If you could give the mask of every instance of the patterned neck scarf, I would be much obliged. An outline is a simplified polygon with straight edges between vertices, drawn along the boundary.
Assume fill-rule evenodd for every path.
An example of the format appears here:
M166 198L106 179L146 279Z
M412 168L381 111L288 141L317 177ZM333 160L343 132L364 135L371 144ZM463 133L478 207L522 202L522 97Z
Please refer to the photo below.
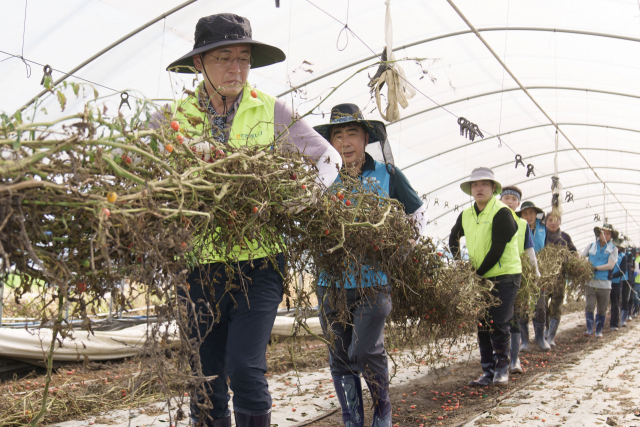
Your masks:
M212 103L209 101L207 92L204 89L205 98L203 95L203 104L205 104L210 115L212 128L212 136L218 143L226 144L228 140L227 123L227 117L231 115L235 112L237 99L240 95L233 100L231 107L227 110L226 98L223 97L224 106L225 110L222 114L218 114L213 107Z

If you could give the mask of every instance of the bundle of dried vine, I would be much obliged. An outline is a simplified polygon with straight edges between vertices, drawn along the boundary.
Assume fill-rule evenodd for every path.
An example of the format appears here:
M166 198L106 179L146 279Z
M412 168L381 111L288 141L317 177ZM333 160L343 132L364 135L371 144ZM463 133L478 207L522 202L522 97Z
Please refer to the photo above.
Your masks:
M517 313L521 316L527 313L531 314L535 310L535 306L541 291L541 278L536 276L534 272L531 264L527 255L523 253L520 255L522 267L522 277L519 290L516 296L516 300L515 304ZM540 268L540 262L538 259L538 264Z
M315 185L317 170L312 161L279 141L270 146L217 144L207 127L200 133L185 134L170 119L150 128L153 105L140 101L130 120L119 114L109 117L92 101L88 101L83 112L45 122L33 122L37 103L30 117L1 115L0 136L0 275L10 273L20 278L16 299L37 284L46 283L40 320L54 325L53 341L65 337L71 327L62 316L64 304L71 303L73 317L84 319L84 329L92 327L88 316L110 291L124 309L132 300L115 286L125 278L140 285L155 302L160 323L177 322L181 343L174 351L177 373L190 372L190 363L199 358L199 343L188 340L188 330L197 320L184 315L184 298L189 298L185 283L186 274L207 255L216 255L234 269L239 249L251 248L258 259L262 247L280 248L287 258L286 292L300 308L310 307L309 299L293 293L291 279L304 270L325 279L335 296L351 282L365 293L371 289L361 282L364 269L373 269L385 275L398 296L396 308L406 323L395 317L399 326L433 315L439 330L453 338L463 334L476 314L486 307L486 288L475 280L471 270L444 266L430 239L419 241L418 232L398 202L376 193L370 183L346 174L325 193ZM158 329L144 349L157 360L150 365L160 366L170 337ZM435 322L420 322L433 332ZM201 386L207 379L199 374L200 382L188 386ZM342 318L345 322L348 308L341 306ZM77 96L83 88L72 84ZM62 109L65 95L58 91Z
M541 251L537 253L538 264L542 278L539 279L541 289L551 291L558 286L568 284L567 293L574 292L584 287L593 276L592 268L588 259L579 257L577 253L571 252L566 246L556 245L547 245Z
M393 294L393 309L389 317L389 328L395 345L420 343L430 346L456 339L475 331L479 319L495 301L491 294L492 284L478 276L468 262L451 260L444 257L439 253L429 257L425 265L435 264L439 267L417 281L411 281L411 286L395 288Z

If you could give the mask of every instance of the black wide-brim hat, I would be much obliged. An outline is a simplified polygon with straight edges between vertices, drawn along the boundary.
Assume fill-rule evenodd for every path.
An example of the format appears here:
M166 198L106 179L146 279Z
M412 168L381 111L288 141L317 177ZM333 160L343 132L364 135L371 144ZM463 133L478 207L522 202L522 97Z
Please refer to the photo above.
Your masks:
M273 46L253 40L251 25L248 19L234 14L223 13L200 18L196 26L194 49L169 65L166 70L181 73L196 73L193 61L193 56L223 46L242 43L252 45L251 54L253 61L251 68L259 68L283 61L287 58L282 50Z
M349 103L345 103L333 107L331 111L330 122L326 124L314 126L314 129L322 136L329 141L330 129L333 126L350 122L356 122L364 124L369 135L369 143L381 142L384 143L387 138L386 127L383 122L374 120L365 120L361 111L357 105Z
M527 209L534 209L537 215L538 214L543 214L544 216L544 211L540 208L536 206L533 202L529 201L524 201L520 207L520 210L516 212L517 217L521 217L522 212Z

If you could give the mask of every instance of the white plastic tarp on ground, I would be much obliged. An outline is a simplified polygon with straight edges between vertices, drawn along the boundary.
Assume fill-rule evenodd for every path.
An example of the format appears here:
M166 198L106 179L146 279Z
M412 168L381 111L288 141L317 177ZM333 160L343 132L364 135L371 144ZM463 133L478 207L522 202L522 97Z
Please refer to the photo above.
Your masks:
M136 356L143 347L147 338L147 325L143 324L115 331L97 331L92 335L82 331L78 331L70 338L64 339L62 347L56 342L53 360L58 361L83 361L85 356L91 361L112 360ZM43 361L51 343L52 335L52 330L45 328L24 330L26 329L0 328L0 356L23 360ZM277 316L272 334L281 337L291 336L294 319L291 317ZM318 318L311 318L306 321L309 328L314 334L321 335L322 332ZM170 336L176 337L174 325L170 329ZM300 329L300 335L307 335L307 331Z

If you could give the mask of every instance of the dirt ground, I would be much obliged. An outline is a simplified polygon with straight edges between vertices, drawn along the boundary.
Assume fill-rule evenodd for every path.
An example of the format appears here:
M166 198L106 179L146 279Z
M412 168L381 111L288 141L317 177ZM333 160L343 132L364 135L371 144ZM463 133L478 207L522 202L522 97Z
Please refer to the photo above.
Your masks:
M610 356L612 350L621 349L640 357L640 319L636 319L629 327L611 333L607 326L604 340L583 336L584 326L580 325L564 332L556 339L557 346L548 352L543 352L538 349L521 353L521 359L525 374L512 375L509 386L476 388L468 386L468 382L480 374L479 362L460 363L439 371L430 373L408 384L391 387L390 394L393 405L393 426L408 426L425 427L430 426L537 425L609 425L640 426L640 383L633 378L633 372L640 368L640 364L620 367L624 371L619 375L627 379L627 387L614 390L624 395L622 404L608 414L600 414L587 409L588 417L573 410L572 405L577 407L589 396L573 395L571 405L562 412L549 413L538 409L549 404L551 389L560 389L562 394L570 393L564 389L569 387L566 372L592 355L590 364L608 367L614 360ZM327 417L305 425L316 427L335 427L344 426L339 410ZM583 367L585 372L575 375L580 379L589 381L589 374L595 367ZM549 390L533 399L527 391L532 387L538 390ZM505 420L500 416L516 413L515 407L522 406L520 416ZM365 412L365 426L371 424L372 410L367 408ZM592 379L596 388L601 380ZM514 397L518 397L525 402L514 402ZM625 416L636 421L624 422Z
M556 341L558 345L549 352L536 350L520 353L525 374L513 376L509 386L477 389L468 386L468 382L481 374L477 356L459 358L462 362L430 371L416 362L399 363L390 393L393 404L393 426L402 427L506 425L545 426L590 426L601 425L640 426L640 386L635 376L640 368L640 318L630 322L630 326L615 332L608 331L608 318L604 339L583 336L582 312L565 315ZM339 427L343 426L328 367L327 346L316 340L307 340L301 343L275 342L267 348L269 371L267 375L274 403L271 425L281 427ZM187 420L169 423L166 406L161 402L152 405L150 400L142 405L91 412L56 425L61 427L87 425L148 426L186 426ZM83 382L115 383L140 371L136 361L127 360L119 363L93 364L72 364L59 368L54 378L54 388L80 387ZM42 386L43 376L34 371L28 377L0 383L3 396L29 391ZM371 423L370 401L365 391L365 426ZM290 355L292 350L296 355L297 375Z

